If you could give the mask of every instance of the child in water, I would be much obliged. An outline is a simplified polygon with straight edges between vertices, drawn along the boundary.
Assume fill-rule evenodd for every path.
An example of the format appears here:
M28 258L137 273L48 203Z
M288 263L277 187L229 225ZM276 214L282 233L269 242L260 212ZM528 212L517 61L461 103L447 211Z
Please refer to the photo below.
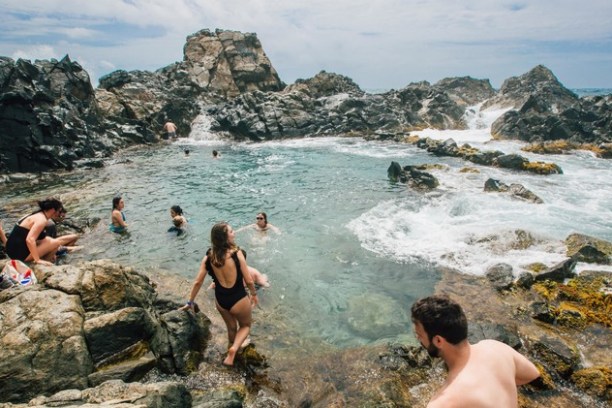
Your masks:
M170 208L170 215L172 219L173 225L167 232L177 232L177 235L181 235L184 231L184 227L187 225L187 221L183 214L183 211L180 206L175 205Z

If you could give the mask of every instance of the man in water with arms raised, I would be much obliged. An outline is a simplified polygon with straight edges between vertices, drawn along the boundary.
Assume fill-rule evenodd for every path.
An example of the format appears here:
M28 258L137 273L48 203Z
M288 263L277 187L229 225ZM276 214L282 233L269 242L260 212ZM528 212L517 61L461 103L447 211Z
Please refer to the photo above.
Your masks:
M448 370L447 380L432 398L427 406L429 408L446 407L476 407L514 408L518 407L517 392L517 385L527 384L540 376L535 365L508 345L495 340L483 340L473 345L467 341L467 319L460 305L446 297L438 296L432 296L416 301L412 306L411 311L414 330L418 340L431 356L443 358Z

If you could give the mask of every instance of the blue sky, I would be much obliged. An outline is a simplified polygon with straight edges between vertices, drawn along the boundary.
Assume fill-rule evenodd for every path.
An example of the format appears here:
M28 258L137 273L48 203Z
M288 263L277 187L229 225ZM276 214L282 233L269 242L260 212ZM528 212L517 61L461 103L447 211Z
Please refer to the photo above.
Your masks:
M425 80L435 82L443 78L466 75L490 79L493 86L499 87L505 79L525 73L538 64L547 65L567 88L612 87L612 0L536 0L514 1L480 0L332 0L93 0L0 0L0 14L3 18L0 34L0 55L14 58L39 59L60 58L68 54L88 71L95 87L99 77L117 69L134 70L155 70L182 59L186 37L202 29L222 29L256 33L283 82L291 83L300 78L308 78L323 70L348 76L364 89L399 89L410 83Z

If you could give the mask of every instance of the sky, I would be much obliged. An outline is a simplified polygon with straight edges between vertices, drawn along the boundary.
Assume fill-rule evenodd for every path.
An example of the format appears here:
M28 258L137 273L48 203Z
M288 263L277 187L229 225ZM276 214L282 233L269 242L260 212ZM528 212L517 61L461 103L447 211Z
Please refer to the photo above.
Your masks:
M86 68L95 87L100 77L118 69L154 71L183 59L183 47L188 36L204 29L218 29L255 33L281 79L288 84L312 77L322 70L348 76L364 90L400 89L411 83L425 80L434 83L443 78L465 76L488 80L498 89L505 79L524 74L540 63L549 68L567 88L612 88L612 0L606 0L470 0L168 0L0 0L0 15L4 16L0 30L0 55L16 59L62 59L66 54Z

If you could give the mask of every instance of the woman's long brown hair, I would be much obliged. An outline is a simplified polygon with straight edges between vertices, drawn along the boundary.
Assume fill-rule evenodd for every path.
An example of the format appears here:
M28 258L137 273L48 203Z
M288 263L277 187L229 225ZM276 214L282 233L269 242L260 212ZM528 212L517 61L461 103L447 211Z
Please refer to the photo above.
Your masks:
M228 224L224 222L213 225L211 232L211 241L212 247L211 260L212 266L221 267L225 264L225 259L227 251L232 251L238 249L235 245L230 243L228 239Z

